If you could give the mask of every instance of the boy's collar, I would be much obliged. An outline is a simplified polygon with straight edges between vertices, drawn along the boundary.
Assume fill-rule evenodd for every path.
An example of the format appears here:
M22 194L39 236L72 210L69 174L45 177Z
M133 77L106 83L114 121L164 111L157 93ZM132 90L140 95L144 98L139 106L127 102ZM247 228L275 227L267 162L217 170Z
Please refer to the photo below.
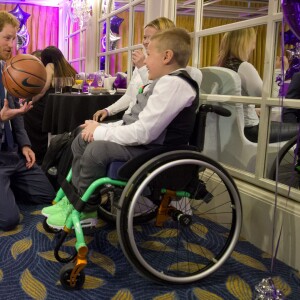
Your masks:
M168 74L171 74L181 70L188 70L185 68L180 68L178 69L177 69L173 71L170 73Z
M174 70L171 72L167 74L163 75L160 77L149 81L149 84L153 82L154 81L156 81L165 76L172 74L181 70L187 71L187 68L179 68L175 70Z

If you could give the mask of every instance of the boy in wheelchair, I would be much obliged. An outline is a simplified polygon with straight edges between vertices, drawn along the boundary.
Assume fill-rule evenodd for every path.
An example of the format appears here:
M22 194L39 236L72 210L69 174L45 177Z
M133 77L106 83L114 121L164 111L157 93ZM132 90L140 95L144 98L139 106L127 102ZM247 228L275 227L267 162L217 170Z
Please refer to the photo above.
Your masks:
M149 72L149 79L154 82L144 87L142 92L137 95L137 101L130 114L125 114L122 121L108 124L100 124L96 121L88 120L82 126L83 130L74 140L72 144L72 151L74 156L72 164L72 185L79 197L65 198L53 206L44 208L42 212L47 218L47 224L51 227L61 229L65 223L70 202L77 210L82 211L80 219L82 223L93 225L98 216L96 210L99 203L99 197L95 192L85 204L80 198L95 179L105 177L108 165L114 161L127 161L155 147L187 145L194 128L196 114L199 104L199 86L188 74L185 69L192 51L191 46L191 38L186 30L179 28L172 28L156 34L152 37L147 51L148 57L144 60Z

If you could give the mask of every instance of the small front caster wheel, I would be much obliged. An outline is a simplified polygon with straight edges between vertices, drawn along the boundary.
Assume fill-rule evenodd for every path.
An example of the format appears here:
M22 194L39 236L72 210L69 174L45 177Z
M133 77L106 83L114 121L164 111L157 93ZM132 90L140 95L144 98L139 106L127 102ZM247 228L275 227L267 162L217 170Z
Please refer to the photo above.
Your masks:
M81 289L85 281L85 274L83 270L80 272L75 280L75 286L71 285L71 282L70 277L73 269L75 265L74 263L69 263L63 267L60 272L60 281L62 285L65 289L71 290L72 289L77 289L75 290Z
M42 224L45 231L49 233L53 233L55 234L61 231L61 230L53 228L48 225L46 221L47 221L47 220L46 216L43 221L43 224Z

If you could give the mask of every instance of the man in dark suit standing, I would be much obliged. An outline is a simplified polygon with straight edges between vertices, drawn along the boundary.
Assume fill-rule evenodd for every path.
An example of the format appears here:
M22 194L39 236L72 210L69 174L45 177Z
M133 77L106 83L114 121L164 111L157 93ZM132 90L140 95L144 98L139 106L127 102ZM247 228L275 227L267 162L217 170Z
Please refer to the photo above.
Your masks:
M289 85L288 91L285 97L287 98L294 99L299 99L300 101L300 72L294 74L291 81ZM290 108L285 107L283 110L282 116L283 122L288 123L300 123L300 109Z
M31 148L31 144L24 128L24 124L22 114L26 113L31 107L31 103L20 106L18 99L7 94L2 82L2 69L4 61L10 58L12 54L13 43L14 43L19 25L18 20L11 14L1 10L0 15L0 66L1 70L0 75L0 230L12 230L19 222L19 209L16 203L17 199L39 203L51 203L55 196L55 192L45 175L35 163L35 155Z

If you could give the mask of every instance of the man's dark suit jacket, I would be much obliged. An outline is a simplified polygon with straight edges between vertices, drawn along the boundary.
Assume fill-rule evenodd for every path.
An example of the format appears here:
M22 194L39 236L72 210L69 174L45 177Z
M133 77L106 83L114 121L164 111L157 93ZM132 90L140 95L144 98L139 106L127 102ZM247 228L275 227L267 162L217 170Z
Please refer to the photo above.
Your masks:
M14 142L18 144L19 152L25 145L31 146L30 140L24 127L24 123L23 116L20 115L10 120L12 128L12 130L14 138ZM19 99L14 97L9 94L7 94L7 98L9 102L9 107L12 108L20 108ZM2 125L1 127L0 125L0 131L4 129L1 129ZM2 142L0 139L0 143Z
M300 72L294 74L290 83L287 94L286 93L286 98L296 99L300 99ZM299 123L300 121L300 109L290 108L283 108L283 112L282 116L283 122L294 123Z

